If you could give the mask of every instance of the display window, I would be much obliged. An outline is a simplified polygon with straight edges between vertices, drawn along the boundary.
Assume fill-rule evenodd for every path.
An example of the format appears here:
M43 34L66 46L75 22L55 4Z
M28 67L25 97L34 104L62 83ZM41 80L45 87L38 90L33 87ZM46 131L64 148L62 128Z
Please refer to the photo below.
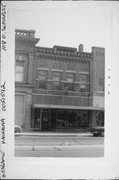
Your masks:
M34 118L33 127L37 129L38 127L41 130L50 130L67 129L74 129L87 128L89 125L89 112L86 110L77 110L59 109L52 109L36 108L34 112Z

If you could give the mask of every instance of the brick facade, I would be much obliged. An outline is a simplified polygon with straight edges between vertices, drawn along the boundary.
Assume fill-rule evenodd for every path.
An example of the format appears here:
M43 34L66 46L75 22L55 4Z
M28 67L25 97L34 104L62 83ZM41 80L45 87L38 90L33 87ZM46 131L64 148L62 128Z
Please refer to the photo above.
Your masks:
M41 47L37 47L36 45L39 40L38 38L35 38L35 31L31 30L30 31L24 30L16 30L15 38L15 42L16 65L19 71L17 75L18 81L15 82L15 91L17 96L20 92L21 94L25 94L25 104L24 108L25 114L23 128L29 130L32 125L35 111L32 113L33 108L42 108L38 110L41 113L46 107L55 117L54 109L66 109L68 114L68 109L71 109L74 114L75 118L80 114L86 111L88 112L88 126L96 126L95 116L96 118L96 110L104 113L104 60L105 62L104 53L104 48L92 47L92 53L83 52L83 44L79 45L78 50L75 48L59 46L54 46L53 48ZM71 88L71 81L68 84L68 75L69 77L69 82L74 75L74 77ZM60 82L56 80L56 83L54 83L54 79L58 79L60 76ZM19 82L22 78L22 68L23 70L23 81ZM45 78L46 75L47 80L45 81L41 78ZM43 86L38 84L44 82ZM57 74L57 78L53 75L53 74ZM42 118L46 116L43 113ZM19 112L18 107L15 107ZM39 82L39 78L41 79Z

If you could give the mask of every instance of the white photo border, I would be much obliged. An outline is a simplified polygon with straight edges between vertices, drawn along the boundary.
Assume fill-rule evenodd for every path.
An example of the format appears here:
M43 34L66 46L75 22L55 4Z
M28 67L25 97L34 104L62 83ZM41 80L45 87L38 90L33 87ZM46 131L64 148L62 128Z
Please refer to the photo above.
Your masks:
M119 86L118 82L119 76L118 70L119 64L119 55L118 51L119 43L119 6L118 2L52 2L47 2L30 1L26 2L24 1L14 2L16 1L6 2L5 1L1 3L6 6L6 21L7 29L6 31L7 35L6 39L7 43L7 49L5 52L1 47L1 55L2 59L1 64L1 69L2 74L1 79L1 86L6 81L6 112L2 111L2 115L5 119L5 131L6 143L4 146L2 143L2 151L6 153L5 160L5 170L7 179L25 179L23 178L32 179L97 179L112 179L119 178L119 159L118 155L119 149L119 130L118 112ZM14 94L15 90L14 84L15 80L14 78L15 62L14 63L15 55L15 19L14 19L16 11L33 11L37 11L41 9L47 11L47 9L62 8L69 8L78 7L78 5L85 6L88 8L92 8L92 11L96 12L95 7L99 10L107 17L106 21L107 25L107 33L105 39L106 42L105 47L105 107L105 126L106 130L105 141L105 154L104 158L37 158L33 158L14 157L14 116L15 108L14 104L15 100Z

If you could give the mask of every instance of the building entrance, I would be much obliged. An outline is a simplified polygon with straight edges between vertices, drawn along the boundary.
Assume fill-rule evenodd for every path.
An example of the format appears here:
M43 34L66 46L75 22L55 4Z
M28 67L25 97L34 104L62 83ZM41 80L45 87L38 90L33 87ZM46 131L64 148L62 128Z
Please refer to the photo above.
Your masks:
M99 126L104 126L104 111L96 111L96 125Z
M74 110L64 109L46 108L35 108L34 111L33 119L31 125L32 123L32 128L37 130L48 131L54 131L62 129L67 129L69 130L85 128L89 127L89 111L87 110Z

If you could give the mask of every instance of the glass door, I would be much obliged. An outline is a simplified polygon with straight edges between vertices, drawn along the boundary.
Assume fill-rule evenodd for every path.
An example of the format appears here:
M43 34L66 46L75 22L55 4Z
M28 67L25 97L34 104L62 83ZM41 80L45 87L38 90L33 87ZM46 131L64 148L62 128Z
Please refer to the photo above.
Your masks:
M49 130L49 116L50 114L49 109L42 109L42 130Z
M32 124L32 128L34 128L36 130L41 130L41 109L39 108L34 108L34 112Z

